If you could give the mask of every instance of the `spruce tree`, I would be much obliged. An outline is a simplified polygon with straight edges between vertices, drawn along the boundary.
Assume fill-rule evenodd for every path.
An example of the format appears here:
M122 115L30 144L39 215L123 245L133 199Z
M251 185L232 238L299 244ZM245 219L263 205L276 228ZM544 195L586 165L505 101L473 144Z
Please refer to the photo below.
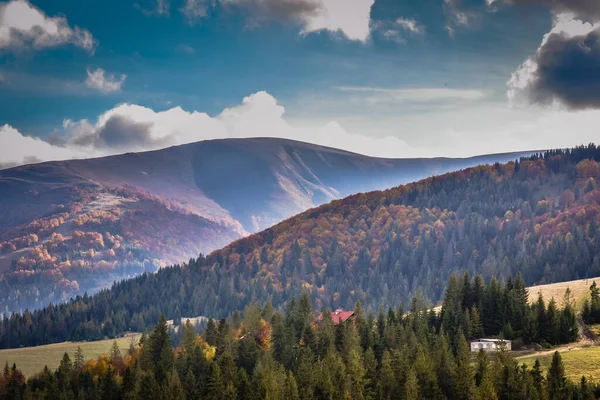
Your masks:
M566 386L566 379L564 367L561 356L558 351L555 351L552 358L552 361L547 374L547 388L548 392L549 400L557 400L564 399Z
M85 362L83 352L80 346L78 346L75 352L74 357L74 362L73 366L76 371L81 371Z

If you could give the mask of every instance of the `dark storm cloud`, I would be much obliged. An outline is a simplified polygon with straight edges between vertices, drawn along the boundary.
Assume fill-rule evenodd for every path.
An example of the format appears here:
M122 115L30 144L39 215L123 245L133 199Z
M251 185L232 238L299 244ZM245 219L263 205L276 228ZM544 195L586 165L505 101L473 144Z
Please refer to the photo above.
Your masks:
M69 144L85 147L92 147L96 149L106 149L126 151L137 151L160 146L167 146L172 144L169 139L154 139L151 134L152 123L139 123L134 121L128 117L117 115L112 115L101 128L80 135L76 135L69 140Z
M547 104L557 99L572 109L600 108L600 28L585 35L571 37L564 34L551 33L534 58L537 64L537 70L525 89L527 98L533 103Z
M96 144L101 147L116 148L128 148L140 146L149 146L153 141L150 132L151 124L136 123L131 119L126 117L115 115L110 118L96 133Z
M509 5L531 7L542 6L546 6L552 9L556 13L571 13L577 17L587 20L600 20L600 0L495 0L491 5Z

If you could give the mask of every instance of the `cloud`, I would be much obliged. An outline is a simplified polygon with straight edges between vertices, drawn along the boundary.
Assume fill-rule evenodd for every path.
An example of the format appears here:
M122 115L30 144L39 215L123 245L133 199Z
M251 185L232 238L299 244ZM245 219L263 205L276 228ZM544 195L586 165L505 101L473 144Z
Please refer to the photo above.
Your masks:
M357 93L368 94L367 99L370 103L397 102L418 102L416 103L449 100L462 100L466 101L479 100L485 98L485 93L479 90L465 89L439 88L421 88L399 89L394 89L371 87L361 87L343 86L336 89L346 92L353 92Z
M13 166L31 162L43 161L53 159L70 159L77 155L70 149L64 148L52 145L41 139L23 135L15 129L9 125L4 125L0 127L0 142L1 146L0 153L0 163L4 167Z
M371 21L370 12L375 0L246 0L220 0L220 4L225 11L232 12L241 12L247 16L249 26L257 26L272 21L280 22L286 24L291 22L300 25L303 34L322 31L341 32L347 39L366 42L371 32L369 26Z
M152 8L146 8L139 4L141 3L134 3L134 7L140 10L144 15L149 16L170 16L171 0L152 0Z
M481 1L474 2L469 0L443 0L443 9L447 19L447 24L446 28L450 36L454 36L457 28L469 28L475 25L481 18L486 7Z
M600 1L596 0L486 0L490 6L514 5L515 6L547 6L556 14L570 14L575 17L587 20L600 20Z
M184 44L179 44L176 48L177 51L180 52L191 55L195 53L195 49L192 47L188 45Z
M15 50L22 50L28 48L39 49L55 47L67 44L71 44L93 53L97 43L89 31L76 27L70 27L66 18L61 16L51 17L46 16L43 11L32 5L26 0L14 0L0 4L0 49Z
M399 43L406 43L406 36L424 36L426 31L426 27L414 19L404 18L402 17L392 22L382 21L377 21L371 24L371 30L376 32L386 40L393 41Z
M265 92L259 92L243 99L240 105L224 109L221 113L213 117L198 111L189 112L177 107L158 112L138 105L122 104L100 115L95 122L65 120L60 135L54 134L46 140L26 136L6 124L0 131L0 159L3 163L22 164L33 158L43 161L117 154L132 151L145 151L210 139L258 137L273 137L297 140L345 149L351 151L380 156L400 156L410 151L405 141L392 137L376 138L349 132L337 122L333 121L314 127L290 124L285 118L285 110L274 97Z
M562 14L557 16L552 30L544 36L542 42L535 55L527 59L512 75L507 84L508 88L507 93L510 102L514 105L526 103L545 105L558 104L573 109L600 108L600 24L586 23L576 19L571 15Z
M208 0L185 0L183 5L180 9L180 12L186 17L188 24L194 24L199 20L208 16L208 9L209 7Z
M413 19L401 18L396 19L396 24L404 30L412 34L417 35L421 35L425 33L425 27L417 22L417 21Z
M278 137L318 144L378 157L424 157L441 156L454 157L490 153L548 148L568 147L597 140L597 128L600 124L600 109L575 112L539 109L531 110L514 109L475 101L464 103L463 107L445 109L428 116L421 114L401 116L378 115L375 121L370 113L336 120L290 120L284 107L266 92L259 92L243 99L242 103L226 109L214 116L196 111L186 111L179 107L158 111L137 105L122 104L101 114L95 121L81 120L77 121L65 120L62 128L44 140L28 136L7 125L0 127L0 168L32 162L103 156L131 151L143 151L211 139L258 137Z
M170 0L156 0L156 10L157 14L162 15L169 15L170 13Z
M92 72L87 68L87 78L85 81L86 86L90 88L98 90L103 93L108 93L117 92L121 90L121 88L125 81L127 76L123 73L119 79L116 78L114 74L107 74L102 68L98 68Z

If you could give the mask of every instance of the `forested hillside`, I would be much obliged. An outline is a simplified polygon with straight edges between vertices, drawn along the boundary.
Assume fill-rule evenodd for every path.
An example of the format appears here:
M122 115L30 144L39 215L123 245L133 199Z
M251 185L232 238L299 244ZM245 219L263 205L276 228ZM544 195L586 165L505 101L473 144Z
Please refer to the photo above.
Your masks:
M600 396L598 384L592 380L568 381L560 354L556 352L549 368L543 369L538 361L530 368L519 364L505 351L489 356L482 349L474 360L466 339L497 333L497 326L521 326L511 334L527 341L571 341L578 335L574 312L568 302L561 311L551 302L547 308L543 299L531 306L527 304L527 292L518 276L503 285L494 280L485 286L480 276L472 280L466 274L463 279L451 278L444 300L444 308L441 314L426 310L421 296L414 297L409 314L401 308L378 312L377 316L365 312L359 302L355 305L353 317L337 324L327 310L317 320L307 293L289 303L285 314L274 311L270 303L262 307L256 303L245 308L242 319L237 310L232 317L215 322L211 319L203 335L198 335L188 320L174 348L164 316L148 336L143 335L138 346L132 343L126 354L122 354L115 342L109 354L87 362L80 350L71 355L65 354L58 369L51 371L47 368L26 381L16 365L11 368L8 364L0 378L0 399L34 398L139 399L169 400L222 399L284 399L288 400L333 399L473 399L490 400L573 399L590 400Z
M47 306L51 302L63 302L74 296L110 287L114 281L132 277L218 249L250 233L257 232L307 209L357 192L383 189L438 174L484 163L502 162L520 157L518 153L489 155L464 159L390 159L374 158L316 145L280 139L248 139L204 141L151 152L126 154L102 158L33 164L0 171L0 312L8 313Z
M360 300L368 311L407 303L418 290L431 302L439 301L452 273L467 270L473 275L480 274L487 279L493 276L503 279L520 272L526 284L541 283L596 276L600 275L600 188L597 181L600 177L600 148L590 145L565 151L557 150L508 163L476 167L379 192L355 195L305 212L262 232L236 242L223 249L181 265L121 283L92 297L80 297L65 305L53 306L31 313L13 315L3 321L0 342L3 347L109 336L128 330L141 330L155 324L162 312L168 317L201 315L220 318L253 302L270 300L278 308L303 291L309 292L316 308L350 308Z

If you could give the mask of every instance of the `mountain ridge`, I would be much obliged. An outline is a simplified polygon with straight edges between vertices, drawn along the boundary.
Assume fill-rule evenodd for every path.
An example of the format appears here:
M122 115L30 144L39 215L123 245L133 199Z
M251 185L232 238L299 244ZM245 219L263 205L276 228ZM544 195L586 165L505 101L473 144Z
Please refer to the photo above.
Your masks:
M221 318L250 304L271 301L274 307L282 308L301 293L306 292L317 309L351 309L358 300L367 311L406 305L415 296L435 302L441 299L449 276L466 271L489 279L496 277L502 280L519 274L528 285L600 276L600 148L591 146L551 151L504 164L482 165L386 190L354 195L304 212L261 232L236 241L221 249L179 265L118 283L94 296L78 297L67 303L4 319L5 347L12 343L41 344L48 340L57 341L91 339L150 328L162 313L169 319L182 315ZM48 333L43 337L10 337L22 323L30 320L40 330Z
M528 153L488 155L464 159L379 159L331 148L282 139L226 139L200 142L142 153L130 153L102 158L50 162L0 170L0 205L5 211L0 217L0 283L6 290L0 301L0 309L16 310L42 306L50 301L58 302L85 291L93 292L117 280L179 262L222 247L234 240L263 229L307 209L354 193L386 188L439 173L463 168L477 164L507 161Z

